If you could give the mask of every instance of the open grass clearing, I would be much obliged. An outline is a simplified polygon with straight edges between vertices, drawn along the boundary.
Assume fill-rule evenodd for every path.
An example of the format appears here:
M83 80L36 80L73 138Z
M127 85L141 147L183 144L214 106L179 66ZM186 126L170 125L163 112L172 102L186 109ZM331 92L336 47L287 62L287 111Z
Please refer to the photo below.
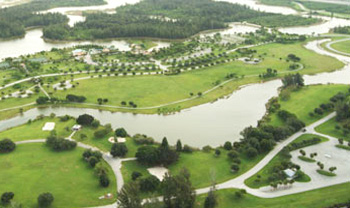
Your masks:
M43 139L47 138L50 134L52 132L48 131L43 131L42 128L47 122L53 122L56 124L54 130L58 136L62 137L66 137L70 135L72 133L71 129L72 127L75 123L75 119L71 119L67 121L60 121L60 119L58 118L54 118L47 117L40 119L15 127L9 129L4 131L0 132L0 138L8 138L12 140L13 141L20 141L36 139Z
M115 198L107 200L100 200L97 198L108 193L116 193L115 177L109 166L105 164L108 169L108 174L111 181L109 188L102 188L99 184L98 177L95 175L93 170L82 158L83 149L77 147L75 150L63 152L54 152L49 149L43 144L23 144L17 146L16 150L12 153L0 155L0 185L0 193L7 191L12 191L16 194L14 200L21 203L26 207L37 207L37 198L39 194L46 192L52 193L55 199L51 208L70 207L92 207L114 203Z
M313 85L309 86L305 86L301 89L296 91L292 91L288 100L283 100L280 95L278 100L280 105L281 105L280 110L286 110L294 114L307 125L308 125L318 120L323 117L330 112L326 112L322 115L318 115L314 113L314 116L310 116L309 113L315 111L313 110L321 105L321 104L330 102L330 98L335 95L339 92L347 92L349 85ZM283 120L279 119L276 113L272 113L269 117L271 119L269 123L272 125L283 125Z
M256 158L252 160L245 158L242 154L241 161L240 170L235 173L231 172L231 166L232 162L227 156L227 151L221 149L221 155L218 157L214 155L214 151L207 152L199 151L195 151L191 153L180 153L179 161L167 167L172 174L176 174L184 168L188 169L191 175L191 181L194 187L199 188L210 186L213 182L218 183L226 181L233 178L237 177L250 169L264 157L260 155ZM127 162L123 162L122 171L124 178L125 182L130 182L132 172L136 171L142 173L144 177L150 175L147 171L148 166L140 164L136 161L129 161Z

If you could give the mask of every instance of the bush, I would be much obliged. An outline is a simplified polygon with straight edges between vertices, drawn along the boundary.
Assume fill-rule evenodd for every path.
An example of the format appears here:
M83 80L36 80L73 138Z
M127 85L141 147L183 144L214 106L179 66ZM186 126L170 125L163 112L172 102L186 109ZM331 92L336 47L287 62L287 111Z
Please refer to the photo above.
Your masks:
M94 120L94 117L90 115L86 114L82 114L84 115L80 115L77 119L77 123L81 125L90 126Z
M6 192L2 194L1 199L1 203L6 205L7 204L11 203L10 202L14 197L14 193L12 192Z
M42 193L44 194L40 194L38 198L38 201L39 207L49 207L51 205L54 200L54 198L52 194L50 193Z
M140 185L140 190L143 192L152 192L156 190L160 184L160 182L158 178L152 175L144 179L141 179L139 183Z
M112 152L110 152L113 157L122 157L126 155L128 151L128 150L127 146L123 143L114 143L112 146L111 151Z
M105 128L102 129L98 130L97 129L94 133L94 137L99 139L102 138L104 138L107 134L108 136L109 130Z
M95 156L91 156L88 160L89 163L92 168L94 168L99 161L100 160L95 157Z
M66 96L66 100L70 102L76 102L81 103L85 101L86 99L86 97L82 96L72 95L74 94L69 94Z
M257 156L258 154L257 148L256 150L254 147L249 147L246 151L246 153L249 158L253 158Z
M0 141L0 153L8 153L13 151L14 149L15 151L16 145L16 144L9 139L4 139Z
M183 151L183 152L188 153L192 153L193 152L193 148L189 147L191 146L185 145L184 144Z
M137 134L132 137L135 143L142 145L147 144L147 145L154 144L154 139L152 137L148 137L145 135Z
M100 126L100 122L99 121L95 119L95 120L92 121L91 126L94 128L98 128Z
M110 181L107 175L108 174L101 174L99 177L99 181L101 186L104 187L108 187L110 183Z
M231 142L227 141L226 143L225 141L224 148L224 149L228 150L232 150L232 146Z
M138 178L142 176L143 175L139 172L135 171L133 171L131 176L133 181L134 181Z
M204 146L202 149L202 151L206 152L210 152L213 148L211 146L207 145L208 146Z
M84 151L82 155L83 159L84 158L87 162L91 156L92 158L92 156L96 158L100 161L102 158L102 153L98 151L93 151L90 149L88 149Z
M127 137L128 135L125 129L123 128L119 128L115 130L115 135L118 137Z

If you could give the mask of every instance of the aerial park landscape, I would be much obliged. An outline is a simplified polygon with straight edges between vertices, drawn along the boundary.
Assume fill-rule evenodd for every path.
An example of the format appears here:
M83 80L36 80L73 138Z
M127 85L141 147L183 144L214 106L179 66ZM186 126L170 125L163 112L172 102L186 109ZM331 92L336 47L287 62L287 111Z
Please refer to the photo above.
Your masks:
M164 207L168 208L284 207L349 207L350 149L350 7L346 1L240 0L213 1L209 0L80 0L76 1L64 0L0 0L0 207L90 207L113 208Z

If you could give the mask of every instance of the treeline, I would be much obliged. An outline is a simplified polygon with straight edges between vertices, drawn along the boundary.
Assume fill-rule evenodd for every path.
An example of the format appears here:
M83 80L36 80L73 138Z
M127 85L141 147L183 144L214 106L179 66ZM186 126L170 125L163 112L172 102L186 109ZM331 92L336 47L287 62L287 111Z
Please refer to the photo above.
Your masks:
M55 24L65 24L68 22L68 18L64 15L56 13L39 14L38 11L43 11L52 8L60 6L76 6L91 5L102 4L105 2L102 0L79 0L75 1L63 0L36 0L29 3L24 4L7 8L0 9L0 38L7 38L21 36L25 35L25 28L30 27L41 27L50 25Z
M256 11L251 9L246 6L224 2L218 2L211 0L144 0L137 4L123 6L116 9L116 14L105 14L101 13L93 14L87 14L86 22L77 23L73 29L61 24L49 27L44 32L44 37L52 39L75 39L79 40L84 39L108 38L123 37L150 37L179 39L188 37L205 30L226 28L228 22L239 22L246 21L274 27L282 26L305 25L315 23L317 19L305 18L297 16L274 14Z
M334 33L346 34L350 34L350 26L346 26L342 27L336 27L332 30L334 30Z

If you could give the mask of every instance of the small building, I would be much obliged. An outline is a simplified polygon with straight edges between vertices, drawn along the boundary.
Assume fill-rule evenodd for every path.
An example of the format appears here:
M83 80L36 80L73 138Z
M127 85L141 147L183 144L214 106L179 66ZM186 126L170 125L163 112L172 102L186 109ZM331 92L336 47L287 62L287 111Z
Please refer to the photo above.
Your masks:
M110 51L111 50L107 48L103 48L102 52L105 53L109 53Z
M81 130L82 126L80 125L74 125L72 128L73 131L77 131Z
M283 171L285 175L286 175L288 179L292 179L296 177L296 171L295 171L291 169L287 169Z
M76 49L72 51L72 55L75 56L81 56L86 55L86 51L82 49Z

